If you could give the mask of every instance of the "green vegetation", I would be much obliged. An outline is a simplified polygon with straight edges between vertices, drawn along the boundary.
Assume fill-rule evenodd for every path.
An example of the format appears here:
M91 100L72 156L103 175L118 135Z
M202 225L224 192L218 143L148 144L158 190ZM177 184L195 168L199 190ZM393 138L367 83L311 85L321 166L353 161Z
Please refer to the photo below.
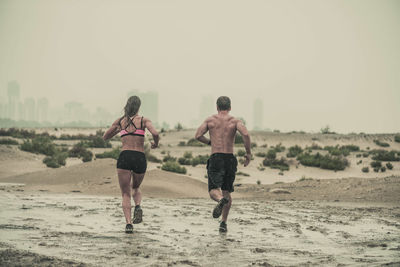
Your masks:
M274 149L270 149L267 151L266 158L266 159L271 160L277 159L276 158L276 151Z
M279 160L275 159L276 158L272 159L267 157L263 161L263 165L267 167L269 167L273 169L278 169L282 171L289 170L289 166L285 159L283 157Z
M261 181L259 180L257 180L257 185L261 185Z
M68 157L68 153L64 152L59 152L61 153L57 153L52 156L47 156L43 159L43 163L46 164L47 167L55 168L59 168L61 166L65 166L66 162L66 158Z
M374 168L378 168L382 167L382 165L381 161L372 161L370 164L371 167Z
M326 146L325 145L324 150L328 151L331 155L336 156L341 156L339 155L347 156L351 153L349 152L355 152L360 151L360 148L357 146L353 145L349 145L341 146L337 145L335 146Z
M18 145L19 143L17 141L10 138L6 138L4 139L0 139L0 144L7 145Z
M387 164L386 162L386 167L388 170L392 170L393 169L393 165L389 162Z
M328 124L327 126L324 126L326 127L320 129L320 132L323 134L335 134L335 132L330 131L330 128Z
M93 153L87 149L89 143L82 141L73 146L68 152L69 157L74 157L81 158L83 162L87 162L92 160L93 157Z
M167 161L166 163L165 161L161 167L162 170L173 172L177 173L186 174L187 170L185 167L179 165L179 163L175 161Z
M106 151L102 153L96 154L96 158L112 158L117 160L121 151L119 148L115 148L110 151Z
M240 134L236 134L235 136L235 140L234 143L237 144L244 144L244 142L243 138Z
M321 155L320 153L312 154L307 153L303 153L299 155L298 155L297 159L301 164L305 166L318 167L324 169L334 170L336 171L340 170L344 170L349 164L348 160L345 158L341 156L333 156L328 154L326 155Z
M246 173L240 171L235 174L238 175L249 177L250 175Z
M282 152L286 151L285 150L285 147L281 145L281 143L277 144L276 146L272 146L271 149L274 149L277 153Z
M394 150L390 151L382 150L374 150L370 152L373 156L372 157L373 160L386 161L400 161L400 157L398 156L400 153Z
M246 153L245 150L241 149L239 149L237 153L237 157L238 156L242 157L245 156Z
M21 144L20 148L21 150L33 153L39 154L43 154L49 156L56 154L57 150L56 146L49 137L42 136L39 136L35 137L31 140L26 140Z
M198 155L195 157L193 157L191 152L185 152L183 156L183 157L178 158L178 163L182 165L189 165L196 166L200 164L206 164L209 157L209 155ZM173 158L169 160L175 161L173 159Z
M186 146L199 147L205 146L205 144L201 143L201 142L194 138L192 138L188 140L186 144Z
M266 157L267 154L264 152L258 152L254 154L256 155L254 156L259 157Z
M394 140L395 142L399 142L400 144L400 134L398 134L394 136Z
M303 152L303 150L300 146L296 145L295 146L289 147L289 152L287 153L287 157L291 158L292 157L297 157L297 155Z
M181 123L177 123L174 128L175 128L175 130L179 131L183 129L183 127Z
M177 159L176 157L172 157L168 151L167 155L165 155L162 161L164 162L171 161L176 161Z
M383 142L377 139L375 139L374 142L376 145L383 147L388 147L391 145L389 143Z
M360 170L362 170L362 172L367 173L369 172L369 167L364 167Z
M382 171L380 172L385 172L386 171L386 167L382 166L380 170Z
M306 149L309 150L323 150L323 148L317 144L313 143L311 146L307 146Z

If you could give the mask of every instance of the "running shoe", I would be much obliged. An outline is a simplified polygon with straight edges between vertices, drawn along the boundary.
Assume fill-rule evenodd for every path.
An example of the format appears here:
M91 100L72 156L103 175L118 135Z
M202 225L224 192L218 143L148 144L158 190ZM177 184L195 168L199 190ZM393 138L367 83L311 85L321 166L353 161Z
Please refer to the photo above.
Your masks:
M131 224L126 224L125 233L133 233L133 225Z
M213 218L219 218L217 217L221 216L224 205L228 203L229 201L228 199L224 198L222 198L215 207L212 214L213 216Z
M220 224L219 228L219 232L223 233L227 232L227 226L226 222L222 221Z
M133 224L138 224L142 222L143 211L142 210L140 206L141 205L136 205L134 211Z

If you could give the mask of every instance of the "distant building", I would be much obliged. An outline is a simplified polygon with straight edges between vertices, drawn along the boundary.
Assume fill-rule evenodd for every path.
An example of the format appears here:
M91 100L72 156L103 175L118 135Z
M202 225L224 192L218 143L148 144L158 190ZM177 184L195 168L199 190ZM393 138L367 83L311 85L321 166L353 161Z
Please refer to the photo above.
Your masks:
M141 100L140 114L148 118L152 121L154 125L158 125L159 121L159 103L158 92L153 91L141 92L137 90L133 90L129 92L128 93L128 97L134 96L134 95L138 96Z
M36 121L36 112L35 99L33 98L26 98L24 102L25 120L30 121Z
M256 130L262 130L263 128L263 119L264 121L263 114L263 103L261 99L259 98L258 98L254 101L253 110L253 129Z
M216 100L211 96L203 96L201 100L199 111L199 119L201 122L203 121L212 114L216 113Z
M37 121L42 122L47 121L48 119L48 115L49 103L47 99L48 98L39 98L37 102Z
M7 117L13 120L17 120L18 118L17 111L18 113L18 106L20 99L20 87L17 81L12 81L8 83L8 106L7 104L8 109L7 113Z

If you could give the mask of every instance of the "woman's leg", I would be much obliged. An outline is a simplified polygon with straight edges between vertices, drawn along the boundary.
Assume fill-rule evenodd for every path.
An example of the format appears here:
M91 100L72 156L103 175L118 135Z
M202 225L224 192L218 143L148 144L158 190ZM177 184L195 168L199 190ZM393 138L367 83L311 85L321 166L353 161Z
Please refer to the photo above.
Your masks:
M129 170L121 169L117 169L118 176L122 197L122 207L126 221L127 225L132 223L131 218L131 186L130 188L131 180L131 171Z
M133 199L135 203L136 206L141 204L142 197L140 188L139 188L144 178L145 174L145 173L138 174L133 172L132 171L133 180L132 184L133 194Z

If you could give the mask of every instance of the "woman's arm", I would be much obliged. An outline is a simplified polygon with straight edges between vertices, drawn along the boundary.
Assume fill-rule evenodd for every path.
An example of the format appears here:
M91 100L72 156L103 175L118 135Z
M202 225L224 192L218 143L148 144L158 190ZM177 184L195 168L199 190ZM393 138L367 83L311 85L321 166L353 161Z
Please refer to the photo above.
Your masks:
M157 131L152 124L151 120L145 118L145 126L149 131L152 134L154 142L151 142L151 148L157 148L159 143L159 135Z
M121 129L120 122L121 118L118 118L105 133L103 136L103 139L106 140L110 139L118 133Z

